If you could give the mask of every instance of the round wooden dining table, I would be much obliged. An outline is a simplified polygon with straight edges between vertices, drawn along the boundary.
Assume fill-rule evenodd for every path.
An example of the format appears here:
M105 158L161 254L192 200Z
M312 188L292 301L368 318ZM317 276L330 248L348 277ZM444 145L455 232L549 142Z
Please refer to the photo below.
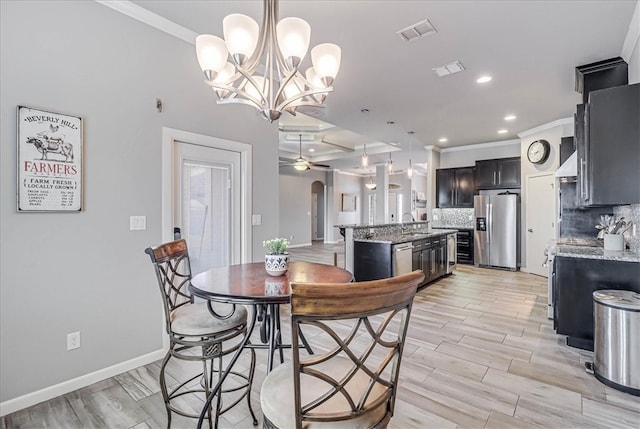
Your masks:
M264 261L216 268L197 274L191 279L190 290L193 295L207 301L212 315L216 317L227 317L231 314L217 314L211 306L211 302L217 302L238 305L250 305L253 309L242 344L231 360L203 408L198 426L200 428L209 405L244 348L268 348L268 371L272 371L275 349L279 350L281 363L283 359L283 349L292 347L282 343L280 328L280 305L290 303L290 283L348 283L353 281L353 274L345 269L329 265L305 262L290 262L285 276L273 277L266 273ZM249 341L258 319L261 319L261 340L264 344L253 344ZM311 351L305 339L300 337L304 347Z

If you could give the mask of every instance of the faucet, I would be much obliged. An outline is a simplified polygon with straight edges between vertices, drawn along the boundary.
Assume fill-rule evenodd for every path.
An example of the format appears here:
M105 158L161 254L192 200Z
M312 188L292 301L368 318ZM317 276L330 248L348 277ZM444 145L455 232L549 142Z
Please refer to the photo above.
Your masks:
M414 222L415 222L415 220L412 214L408 212L402 215L401 224L401 230L404 234L404 232L407 228L404 223L405 216L408 215L411 217L411 221Z

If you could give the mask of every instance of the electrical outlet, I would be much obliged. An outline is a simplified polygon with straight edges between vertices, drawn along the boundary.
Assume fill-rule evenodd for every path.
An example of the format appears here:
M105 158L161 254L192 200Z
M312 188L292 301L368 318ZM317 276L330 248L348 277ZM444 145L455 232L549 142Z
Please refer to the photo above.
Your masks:
M80 333L81 332L78 331L67 334L67 351L75 349L80 348Z

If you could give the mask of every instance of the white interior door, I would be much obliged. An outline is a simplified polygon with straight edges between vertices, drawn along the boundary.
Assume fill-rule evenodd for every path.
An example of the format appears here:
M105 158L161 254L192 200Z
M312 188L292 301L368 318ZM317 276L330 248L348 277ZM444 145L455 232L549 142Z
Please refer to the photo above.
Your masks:
M212 268L226 266L240 262L240 153L183 142L175 142L173 199L174 203L173 212L174 226L181 228L182 236L187 242L194 275Z
M555 238L555 224L556 202L555 178L553 174L544 174L546 175L531 176L527 177L526 212L526 248L527 270L531 273L546 277L548 276L548 269L542 266L545 260L544 252L546 243Z

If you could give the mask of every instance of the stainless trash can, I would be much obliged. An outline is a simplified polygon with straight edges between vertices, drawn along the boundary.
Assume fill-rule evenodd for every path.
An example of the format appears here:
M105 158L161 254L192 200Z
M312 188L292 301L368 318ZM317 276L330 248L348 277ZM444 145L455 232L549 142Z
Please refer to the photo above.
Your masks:
M593 368L596 379L611 387L640 397L640 294L636 292L623 290L600 290L593 292L594 308L594 361Z

